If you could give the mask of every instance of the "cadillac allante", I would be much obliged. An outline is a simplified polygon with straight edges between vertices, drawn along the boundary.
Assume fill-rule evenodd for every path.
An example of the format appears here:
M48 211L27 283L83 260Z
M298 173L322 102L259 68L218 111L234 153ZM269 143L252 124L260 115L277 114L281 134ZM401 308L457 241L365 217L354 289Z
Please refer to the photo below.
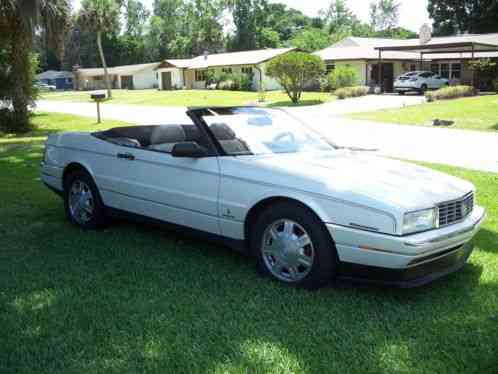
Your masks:
M334 278L351 278L409 287L422 285L456 271L464 266L473 250L471 242L485 215L484 208L475 205L475 188L471 183L427 168L354 150L337 147L283 110L252 107L206 108L188 109L185 123L151 126L122 127L92 133L72 132L49 135L42 165L42 178L45 184L63 197L67 220L87 230L103 226L114 216L139 217L168 224L172 227L222 240L231 247L254 255L258 270L279 281L308 289L320 288Z

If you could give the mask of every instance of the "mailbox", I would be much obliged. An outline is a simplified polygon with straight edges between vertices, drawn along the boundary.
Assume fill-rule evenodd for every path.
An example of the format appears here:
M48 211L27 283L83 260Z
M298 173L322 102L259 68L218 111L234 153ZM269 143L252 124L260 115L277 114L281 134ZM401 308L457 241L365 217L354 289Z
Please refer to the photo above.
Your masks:
M101 124L101 117L100 106L100 102L104 101L107 97L106 96L106 92L104 91L96 91L91 93L90 92L91 99L95 101L97 105L97 123Z
M106 94L104 93L93 93L92 92L91 97L94 101L101 101L105 99L106 99Z

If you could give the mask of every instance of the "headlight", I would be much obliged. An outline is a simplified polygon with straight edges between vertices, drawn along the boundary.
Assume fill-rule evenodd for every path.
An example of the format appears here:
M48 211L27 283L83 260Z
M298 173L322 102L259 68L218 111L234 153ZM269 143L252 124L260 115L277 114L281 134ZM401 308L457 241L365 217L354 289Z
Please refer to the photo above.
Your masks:
M437 208L433 208L414 212L404 214L403 225L403 234L407 234L419 232L437 228Z

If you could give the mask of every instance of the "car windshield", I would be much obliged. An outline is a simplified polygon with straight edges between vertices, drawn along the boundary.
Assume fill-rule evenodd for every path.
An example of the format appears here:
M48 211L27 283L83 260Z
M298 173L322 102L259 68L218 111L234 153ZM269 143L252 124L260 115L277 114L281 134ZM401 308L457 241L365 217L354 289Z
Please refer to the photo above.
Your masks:
M201 115L213 134L216 138L225 152L229 155L258 155L284 153L320 152L335 150L334 146L328 142L319 135L308 128L298 120L284 111L275 109L255 108L215 108L203 110Z

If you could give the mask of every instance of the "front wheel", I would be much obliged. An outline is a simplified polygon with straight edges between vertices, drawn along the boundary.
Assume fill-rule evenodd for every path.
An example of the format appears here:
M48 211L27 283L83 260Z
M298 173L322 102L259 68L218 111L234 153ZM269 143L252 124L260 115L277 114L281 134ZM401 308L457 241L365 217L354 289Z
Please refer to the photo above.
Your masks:
M85 171L81 170L73 173L68 176L65 181L64 196L64 204L66 215L70 223L85 229L95 229L104 226L107 222L105 213L105 209L98 190L91 176Z
M316 289L323 286L336 275L338 264L337 253L333 242L324 224L313 212L301 205L286 202L273 205L264 211L257 219L251 237L251 247L257 259L257 266L259 271L275 279L284 283L308 289Z

